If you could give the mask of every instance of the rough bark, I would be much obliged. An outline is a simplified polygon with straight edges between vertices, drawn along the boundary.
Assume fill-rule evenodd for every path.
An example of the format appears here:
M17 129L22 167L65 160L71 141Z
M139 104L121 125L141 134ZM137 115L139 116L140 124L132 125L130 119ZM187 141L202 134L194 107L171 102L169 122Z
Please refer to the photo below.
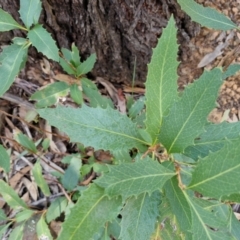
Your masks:
M157 39L161 34L162 28L166 26L167 21L173 13L179 28L179 42L188 41L190 36L195 34L195 26L181 10L175 0L57 0L42 0L43 9L40 21L52 34L56 40L59 47L64 47L69 48L74 41L80 50L83 59L87 57L91 53L96 52L98 60L93 71L93 77L99 76L104 78L113 82L118 82L131 83L133 75L135 59L136 59L136 83L142 83L146 81L147 65L152 53L152 48L157 44ZM5 0L0 0L0 7L9 12L19 21L18 6L19 8L19 1ZM17 30L7 34L1 34L0 37L1 42L6 42L10 40L13 35L25 35Z

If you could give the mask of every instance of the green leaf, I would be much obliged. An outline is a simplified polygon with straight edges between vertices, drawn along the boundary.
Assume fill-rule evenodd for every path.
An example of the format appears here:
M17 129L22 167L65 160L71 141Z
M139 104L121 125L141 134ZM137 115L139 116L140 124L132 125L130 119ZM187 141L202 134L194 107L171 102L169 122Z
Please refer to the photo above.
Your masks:
M119 163L129 162L129 164L132 160L132 157L131 157L129 152L123 151L117 151L119 152L115 152L113 158L114 156L114 162L118 164Z
M72 52L69 53L71 53L70 57L67 57L68 60L72 63L73 63L76 68L81 64L80 54L78 49L75 44L74 42L71 47L72 48Z
M4 209L0 209L0 221L3 221L7 219L7 218L3 210Z
M10 234L8 239L11 240L22 240L23 236L24 223L21 224L15 227L11 233Z
M77 186L80 176L80 171L82 164L82 162L80 158L79 157L75 157L73 156L70 161L70 163L63 176L62 181L63 186L68 190L72 190Z
M8 31L10 30L17 29L21 29L26 30L23 26L19 25L12 17L10 14L4 11L0 8L0 32Z
M40 15L42 9L40 0L20 0L20 11L19 9L20 16L23 22L28 29L33 25L31 24L37 24L39 19Z
M237 219L233 212L231 212L230 220L228 224L229 230L231 233L235 238L235 239L239 240L240 238L240 223Z
M82 92L79 88L77 84L73 84L74 85L71 85L70 90L70 94L71 98L75 101L74 102L80 105L83 103L83 99Z
M60 216L62 212L64 212L67 206L68 202L66 198L64 197L60 197L56 199L51 203L51 204L47 211L46 215L46 219L49 224L52 220L53 220Z
M137 101L132 104L128 112L130 118L134 118L143 110L145 103L145 97L140 97Z
M85 74L91 71L93 68L96 61L96 54L91 54L90 57L89 57L77 67L77 75L80 76Z
M222 122L224 123L216 124L211 124L206 126L203 133L194 141L194 145L188 147L184 150L184 154L196 160L201 157L201 158L205 157L211 152L215 152L221 149L224 145L230 141L239 141L240 139L239 132L240 134L240 122L232 123Z
M184 192L185 197L187 200L189 204L191 210L192 224L193 240L205 239L214 240L219 240L217 239L226 240L232 240L234 239L231 235L230 233L226 232L226 225L227 223L221 219L218 218L220 217L215 216L215 213L205 209L200 206L195 202L193 198L191 198Z
M111 100L109 98L105 97L100 94L98 89L97 89L96 85L95 85L89 80L85 78L80 80L82 81L82 84L83 92L89 99L91 108L92 107L96 107L100 106L102 108L107 108L107 106L109 106L113 108L113 104Z
M0 225L0 238L3 239L2 237L3 233L4 235L5 233L8 229L9 227L12 223L11 222L5 225Z
M27 45L28 44L28 40L25 38L18 37L14 37L12 40L13 43L17 45Z
M156 230L154 234L151 239L152 240L162 239L165 240L176 240L182 240L179 228L176 221L176 218L170 207L170 205L167 198L166 199L165 195L162 195L161 200L161 204L159 209L160 215L159 213L158 224L156 227ZM185 233L185 238L182 239L186 240L193 240L188 238L187 238Z
M224 80L229 77L235 75L239 70L240 72L240 64L231 64L223 74L223 80Z
M58 62L59 60L59 56L58 51L59 51L57 47L55 42L49 33L39 24L36 24L28 33L28 37L34 47L40 52L41 52L50 59L51 59Z
M104 225L108 221L113 220L118 214L122 204L121 198L115 199L110 199L104 195L104 190L100 188L94 184L91 185L83 194L72 209L66 220L62 226L62 230L58 239L59 240L76 240L74 239L88 240L92 238Z
M106 173L95 181L99 186L104 188L107 195L111 196L116 196L121 195L125 199L130 196L136 195L136 196L142 193L147 192L150 194L154 191L162 188L166 181L175 175L175 173L163 167L162 165L155 161L153 161L148 158L148 160L144 160L132 163L126 163L119 165L113 166L109 166L110 172Z
M146 120L145 122L148 133L150 134L154 143L160 131L160 127L162 124L163 117L168 111L173 102L177 97L177 78L178 80L177 69L178 64L177 57L178 48L176 35L177 31L175 26L175 22L173 16L169 21L168 26L163 31L161 38L160 38L156 48L153 51L152 59L148 67L148 72L146 86Z
M238 193L236 193L225 196L224 196L220 199L225 202L234 202L239 203L240 201L240 192Z
M108 226L108 230L109 236L115 237L113 238L118 239L119 239L120 232L121 228L118 220L120 219L115 219L117 220L113 220L113 221L108 223L107 228Z
M50 196L50 192L48 184L47 184L45 179L43 177L42 173L42 169L39 159L34 165L33 169L32 170L33 175L37 185L39 186L45 196Z
M192 180L188 188L199 192L206 196L209 196L218 198L222 196L234 193L240 192L240 184L239 186L240 177L239 173L240 169L240 165L239 158L240 154L239 141L234 141L226 144L221 150L217 152L211 153L206 157L200 160L197 165L195 170L192 175Z
M65 59L66 60L70 63L70 62L72 59L72 53L69 49L63 48L61 48L61 52L62 52ZM80 65L80 60L79 63Z
M31 217L34 213L34 211L28 209L24 209L24 210L16 214L15 218L16 220L16 222L20 222L25 221Z
M50 144L50 139L49 138L45 138L42 143L43 150L45 151L49 148Z
M25 135L21 133L17 133L14 138L15 138L16 141L21 145L28 150L33 153L37 153L37 149L33 141L30 139Z
M70 63L69 63L64 59L60 57L59 60L59 62L64 71L70 75L72 74L75 75L75 72L74 67L71 66Z
M150 197L147 193L140 194L137 198L133 197L127 200L122 212L121 213L122 217L120 239L143 240L150 239L151 234L154 232L158 214L159 214L160 196L159 191L155 191Z
M13 44L4 49L4 50L1 54L5 55L4 56L3 60L1 61L0 70L1 74L0 79L0 87L1 85L0 92L0 96L1 96L7 91L14 81L17 74L19 73L22 62L23 59L27 52L27 48L25 46L15 45L17 44Z
M46 239L51 240L53 239L47 224L46 223L44 216L45 215L42 215L36 226L36 228L38 239Z
M192 20L202 25L203 26L211 28L218 30L228 30L232 29L237 28L237 25L234 23L227 17L216 10L212 8L206 7L204 7L193 0L177 0L183 11L184 11L190 16Z
M178 183L177 177L175 177L166 182L165 186L164 184L164 189L169 203L172 210L172 211L176 217L181 230L184 232L191 232L192 228L191 212L190 209L189 205L181 189L179 188Z
M159 137L159 140L165 147L170 153L181 153L188 146L193 144L193 140L202 132L205 124L206 124L208 115L215 105L215 101L217 97L219 89L222 83L221 79L222 75L221 70L217 68L211 71L205 71L200 79L189 85L184 91L180 99L174 103L173 107L172 107L168 116L164 118Z
M3 168L6 173L8 173L10 170L10 157L5 148L1 145L0 146L0 167Z
M72 45L72 51L68 50L69 49L63 48L61 49L64 58L60 58L60 64L63 68L68 74L72 74L77 75L77 70L76 68L81 64L80 60L79 51L77 47L76 47L74 43Z
M113 151L121 151L128 150L134 147L141 148L145 142L141 140L136 127L127 116L122 114L115 110L108 107L107 109L95 108L91 108L84 105L80 109L68 108L60 106L54 109L44 109L38 110L39 114L48 121L51 125L56 127L63 131L70 137L72 142L80 142L86 146L91 146L97 149L101 149Z
M2 180L0 180L0 184L1 194L4 199L9 206L16 209L17 207L17 209L22 207L23 208L27 208L27 206L25 202L21 199L19 197L17 193L6 183Z
M39 102L35 105L40 108L41 108L53 105L54 104L56 104L60 97L63 97L67 95L69 91L69 86L67 83L63 82L55 82L36 92L31 96L30 100L35 100Z

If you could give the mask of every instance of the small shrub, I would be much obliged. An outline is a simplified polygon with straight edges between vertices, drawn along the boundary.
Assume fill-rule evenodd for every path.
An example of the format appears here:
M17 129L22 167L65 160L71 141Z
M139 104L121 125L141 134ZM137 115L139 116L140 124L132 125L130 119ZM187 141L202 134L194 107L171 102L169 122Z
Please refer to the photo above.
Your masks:
M233 213L231 203L240 201L240 184L239 142L240 122L232 124L224 122L220 124L213 124L207 121L208 114L214 108L219 89L225 78L240 69L228 67L228 75L219 68L204 72L200 78L185 88L180 97L177 88L177 55L178 49L174 17L171 17L158 42L148 66L148 74L146 84L145 111L141 99L134 105L128 116L117 112L110 101L99 94L95 85L82 76L92 69L96 56L92 55L84 62L80 61L78 49L73 43L71 51L63 48L60 55L54 41L44 28L37 23L41 10L41 3L36 0L34 6L30 4L25 5L25 1L20 1L20 15L26 27L20 25L8 14L0 9L0 30L5 31L17 28L28 31L27 39L13 38L13 44L5 49L0 56L1 62L0 71L2 75L0 82L2 86L1 95L7 90L26 61L28 46L33 45L50 59L58 61L67 73L75 76L76 83L69 85L62 82L53 84L33 95L30 99L37 100L38 114L52 125L63 131L70 137L71 141L94 147L95 150L101 149L110 151L114 159L113 164L93 164L89 166L82 165L80 154L64 157L63 162L69 164L67 170L60 177L62 184L67 191L75 191L79 194L72 197L77 200L75 205L62 197L53 202L37 223L37 232L40 240L43 236L52 239L47 224L64 212L65 218L58 240L73 239L110 239L110 235L116 239L143 239L240 239L239 223ZM203 7L191 0L177 0L182 8L196 21L209 27L224 30L238 28L229 19L212 9ZM19 224L11 234L15 234L22 229L27 219L34 213L3 180L0 180L1 195L13 209L21 209L15 218ZM79 180L91 167L102 174L85 189L80 188L76 189ZM82 107L76 108L58 106L54 108L43 108L56 103L59 96L67 95L69 89L73 99ZM50 191L41 174L41 165L37 161L32 170L36 182L46 196L50 196ZM17 141L31 152L36 152L36 146L26 136L18 135ZM7 173L9 170L9 158L5 149L0 145L1 156L5 159L0 161L2 167ZM1 209L0 216L6 223L1 229L1 234L9 226L6 216ZM83 103L81 90L90 97L90 107ZM25 12L32 12L31 16L26 16ZM145 120L137 124L139 118Z

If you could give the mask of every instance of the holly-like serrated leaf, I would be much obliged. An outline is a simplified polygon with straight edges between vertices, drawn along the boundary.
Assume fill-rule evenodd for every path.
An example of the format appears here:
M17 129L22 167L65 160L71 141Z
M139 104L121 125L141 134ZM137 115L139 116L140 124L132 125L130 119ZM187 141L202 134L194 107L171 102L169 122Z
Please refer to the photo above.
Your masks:
M226 144L221 150L217 152L211 153L206 157L200 160L197 165L195 170L192 175L192 180L188 188L199 192L206 196L214 197L218 198L222 196L234 193L240 192L240 185L238 184L240 180L240 174L239 176L240 166L239 158L240 154L239 141L234 141Z
M10 170L10 157L5 148L1 145L0 146L0 166L7 174Z
M151 61L148 67L148 72L146 86L146 119L145 124L148 132L151 136L154 143L160 131L160 127L162 123L163 116L168 112L169 108L174 101L177 97L177 78L178 80L177 69L178 64L177 57L178 48L176 35L177 31L175 26L175 22L172 16L169 21L168 26L164 29L161 37L155 49L153 49L153 53Z
M113 151L121 151L128 150L134 147L141 148L145 142L141 140L136 127L127 116L120 113L118 111L108 107L109 108L104 109L100 108L90 108L83 104L82 108L76 109L72 108L68 108L60 106L54 109L44 109L38 110L39 114L48 121L51 125L56 127L67 134L71 139L72 142L80 142L86 146L91 146L97 149L101 149Z
M99 186L105 188L106 195L112 196L116 196L121 195L125 199L130 196L136 196L142 193L146 192L151 193L162 188L166 181L175 175L175 173L165 168L157 162L147 159L149 160L144 160L132 163L126 163L119 165L113 166L109 166L110 172L106 173L95 181Z
M62 212L64 212L67 206L68 201L67 200L65 197L62 197L55 199L51 204L49 208L47 209L46 218L47 222L49 223L53 220L60 216Z
M160 192L156 191L149 196L146 192L141 194L136 198L132 197L127 200L122 212L121 213L122 217L120 239L143 240L149 239L155 228L157 217L159 213L159 206L161 201L160 196Z
M30 139L25 135L21 133L17 133L14 137L17 142L25 148L30 151L34 153L37 153L37 149L33 141Z
M183 11L184 11L190 16L192 20L202 25L203 26L211 28L218 30L228 30L232 29L237 28L237 25L234 23L227 17L216 10L212 8L206 7L204 7L193 0L177 0Z
M6 12L0 8L0 32L8 31L10 30L17 29L21 29L26 30L26 29L15 21L10 14Z
M50 59L51 59L58 62L59 60L59 56L58 51L59 51L57 47L55 42L49 33L39 24L36 24L28 33L28 37L34 47L40 52L41 52Z
M25 202L21 199L19 197L17 193L6 183L2 180L0 180L0 187L1 191L0 193L9 206L16 209L17 208L27 208L27 206Z
M201 157L201 158L206 157L209 153L210 152L215 152L221 149L224 145L230 141L240 141L240 122L232 123L222 122L224 123L216 124L211 124L206 126L203 133L194 141L194 145L188 147L184 150L184 154L196 160Z
M93 68L96 61L96 54L91 54L90 57L89 57L77 67L77 74L78 76L83 75L91 71Z
M72 190L76 187L80 177L80 169L82 165L82 162L80 158L72 156L70 163L63 176L62 181L63 186L68 190Z
M122 204L121 198L116 199L112 198L111 200L104 195L104 190L100 188L93 183L83 194L72 209L65 222L63 223L62 230L58 239L59 240L73 240L77 239L86 240L92 239L93 236L103 227L106 222L114 219L118 214Z
M71 98L75 101L74 102L80 105L83 103L83 99L82 92L79 88L77 84L74 84L70 86L70 94Z
M221 219L215 215L215 213L200 206L195 202L193 198L191 198L185 193L184 192L185 197L187 200L189 204L191 210L192 226L193 240L205 239L212 240L219 240L217 239L226 240L232 240L234 239L232 235L228 232L227 231L226 226L227 222L225 220Z
M36 105L37 107L41 108L53 105L54 103L55 105L59 98L67 95L69 91L69 86L67 83L63 82L55 82L36 92L31 96L30 100L34 100L38 101Z
M53 238L51 234L47 224L46 223L44 215L42 215L36 226L36 228L38 239L43 239L52 240Z
M184 232L191 232L191 224L192 222L191 217L191 213L189 205L184 195L178 185L178 181L176 177L175 177L171 179L167 181L167 182L164 186L165 193L173 213L176 217L181 230Z
M79 50L78 49L74 43L72 45L72 51L68 50L69 49L63 48L61 49L64 58L60 58L60 64L67 73L76 75L77 77L77 67L79 67L81 63L80 60Z
M47 184L45 179L43 177L42 173L42 169L41 165L39 161L37 161L34 165L33 169L32 170L33 175L37 185L38 185L44 194L46 196L50 196L50 192L48 184Z
M59 62L64 71L71 75L72 74L76 75L74 74L76 74L75 69L71 64L64 59L60 57L59 60Z
M188 86L184 91L181 97L178 101L176 101L170 111L169 115L166 117L164 117L159 137L159 142L161 142L169 152L174 153L181 153L188 145L193 145L193 141L203 130L205 124L206 124L208 115L215 105L215 101L217 97L219 89L222 83L222 75L221 70L217 68L210 71L205 71L201 77L193 83Z
M96 107L100 106L101 108L105 108L108 106L112 107L113 109L113 104L111 100L101 95L95 84L94 84L89 80L85 78L83 78L82 80L81 78L82 84L83 92L89 99L91 108L92 107Z
M68 60L71 61L73 64L74 62L74 66L77 68L81 63L81 60L79 51L75 44L74 42L71 47L72 49L71 55L71 59Z
M23 22L27 28L29 28L33 25L31 24L37 24L39 19L40 14L42 9L41 5L41 1L39 0L20 0L20 11L19 9L20 16Z
M1 61L0 70L1 75L0 76L0 96L1 96L7 91L14 81L17 74L19 73L20 69L23 59L27 52L27 48L25 46L15 45L17 44L13 44L4 49L3 53L2 53L4 57Z

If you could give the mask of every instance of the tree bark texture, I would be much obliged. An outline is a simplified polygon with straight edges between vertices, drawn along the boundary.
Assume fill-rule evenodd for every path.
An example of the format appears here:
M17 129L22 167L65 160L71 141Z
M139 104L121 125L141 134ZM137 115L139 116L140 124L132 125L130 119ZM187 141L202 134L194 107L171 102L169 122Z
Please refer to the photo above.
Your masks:
M59 47L69 48L73 42L78 46L83 60L91 54L95 52L97 55L97 62L92 73L94 77L103 77L111 82L120 83L131 83L134 71L134 66L136 66L136 78L135 82L140 84L145 82L147 73L147 65L151 59L152 49L157 45L157 40L171 15L174 14L179 30L178 39L180 43L189 41L190 37L194 35L196 31L196 25L191 22L188 16L183 13L175 0L57 0L42 0L43 9L40 20L46 29L51 32ZM0 0L0 7L9 12L16 20L20 21L18 12L19 6L19 1L5 0ZM15 30L8 33L0 34L0 40L2 44L10 41L14 35L23 36L25 34ZM181 47L178 55L181 57Z

